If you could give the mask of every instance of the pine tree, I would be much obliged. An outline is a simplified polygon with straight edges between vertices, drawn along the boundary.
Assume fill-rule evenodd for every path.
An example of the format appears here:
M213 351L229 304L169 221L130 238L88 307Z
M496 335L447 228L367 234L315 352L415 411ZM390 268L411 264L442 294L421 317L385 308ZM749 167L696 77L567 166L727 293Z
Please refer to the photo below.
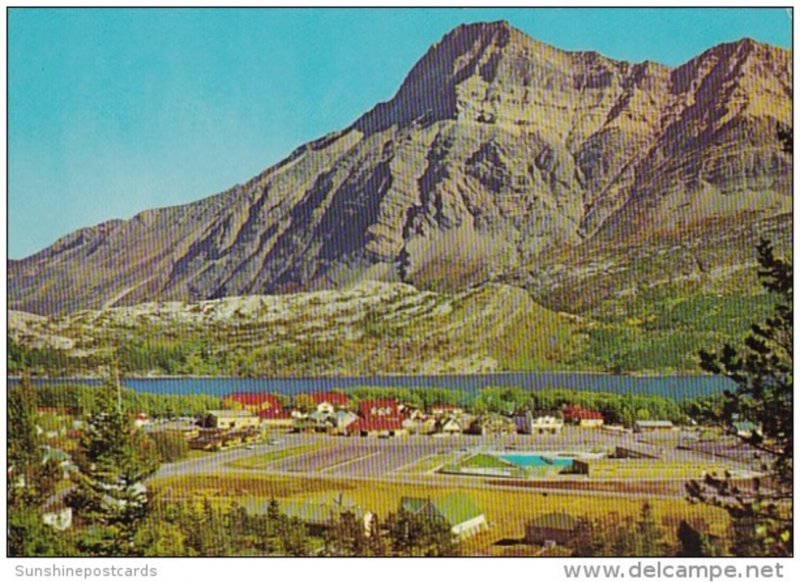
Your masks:
M75 457L78 470L74 476L75 488L67 495L67 504L73 508L77 518L88 529L81 548L92 555L131 555L136 553L134 538L137 528L147 513L148 500L144 480L157 469L157 458L151 444L144 434L133 424L131 416L122 407L118 384L109 380L99 390L97 411L88 417Z
M19 556L65 555L73 551L53 529L43 523L43 507L53 496L57 482L61 479L62 472L56 460L43 461L41 437L37 434L37 396L35 388L31 384L26 374L18 386L8 387L7 471L8 555Z
M643 556L664 556L666 553L666 547L662 540L663 534L656 521L649 503L645 502L642 506L639 518L636 525L637 542L636 555Z
M687 486L690 498L726 508L732 518L735 542L732 551L737 555L749 556L770 555L792 555L793 442L793 270L791 261L776 257L770 241L762 240L758 247L761 282L775 299L773 314L762 324L754 324L742 347L724 346L720 352L701 352L701 366L709 372L726 376L736 383L736 390L726 391L723 409L717 420L722 426L730 426L734 419L751 421L760 429L743 438L750 446L761 452L766 460L763 467L770 477L767 487L757 481L755 491L743 491L728 478L709 476L702 482L690 482Z
M10 505L33 508L42 504L53 492L61 473L57 463L53 460L44 463L42 453L42 441L37 432L37 395L27 376L23 376L19 385L8 388L8 420L7 457L9 482L8 501Z

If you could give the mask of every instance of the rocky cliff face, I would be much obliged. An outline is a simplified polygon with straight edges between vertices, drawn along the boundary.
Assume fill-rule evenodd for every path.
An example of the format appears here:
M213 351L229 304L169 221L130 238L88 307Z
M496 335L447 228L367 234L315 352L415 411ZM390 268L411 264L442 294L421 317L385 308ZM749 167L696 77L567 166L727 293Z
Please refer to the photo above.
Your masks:
M651 62L635 64L611 60L595 53L565 52L536 41L503 22L460 26L431 48L409 74L392 101L380 104L347 128L306 145L246 184L186 206L146 211L127 221L114 221L75 232L37 254L9 265L9 306L43 314L162 300L196 300L231 296L335 288L370 279L407 282L422 287L455 288L525 273L534 278L567 248L573 257L598 244L617 248L621 257L632 242L701 238L714 231L791 213L791 157L780 150L777 127L791 124L791 54L787 51L746 40L715 47L674 70Z

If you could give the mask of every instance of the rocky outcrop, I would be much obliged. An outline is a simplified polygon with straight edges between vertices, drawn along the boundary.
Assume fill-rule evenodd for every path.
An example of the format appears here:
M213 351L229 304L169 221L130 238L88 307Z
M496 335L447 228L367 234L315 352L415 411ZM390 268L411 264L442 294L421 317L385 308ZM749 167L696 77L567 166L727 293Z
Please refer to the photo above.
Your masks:
M791 157L778 146L777 127L791 123L791 53L749 40L717 46L674 70L651 62L635 64L612 60L596 53L566 52L536 41L503 22L460 26L434 45L411 71L392 100L375 107L347 128L307 144L248 183L190 205L145 211L128 221L113 221L75 232L33 256L9 264L9 306L41 314L168 300L192 301L248 294L269 294L344 287L363 280L404 281L421 287L451 289L501 278L536 277L563 248L577 255L593 245L612 246L622 258L628 245L674 237L694 240L728 225L785 215L791 211Z

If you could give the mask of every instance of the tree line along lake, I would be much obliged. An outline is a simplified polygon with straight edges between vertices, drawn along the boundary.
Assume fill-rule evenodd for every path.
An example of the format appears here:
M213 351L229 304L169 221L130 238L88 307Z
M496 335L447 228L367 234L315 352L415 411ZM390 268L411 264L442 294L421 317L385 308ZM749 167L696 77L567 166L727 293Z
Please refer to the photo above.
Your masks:
M441 388L475 393L486 387L517 387L533 392L552 388L621 394L654 395L680 400L721 393L725 390L734 388L735 384L725 377L706 375L656 376L635 376L564 372L526 372L464 375L417 375L293 378L189 378L185 377L155 378L124 378L122 382L124 386L140 392L177 395L200 394L219 396L235 392L263 392L289 395L361 387L412 388ZM101 380L78 378L34 378L32 383L49 385L68 384L100 385ZM17 383L19 379L9 379L9 383Z

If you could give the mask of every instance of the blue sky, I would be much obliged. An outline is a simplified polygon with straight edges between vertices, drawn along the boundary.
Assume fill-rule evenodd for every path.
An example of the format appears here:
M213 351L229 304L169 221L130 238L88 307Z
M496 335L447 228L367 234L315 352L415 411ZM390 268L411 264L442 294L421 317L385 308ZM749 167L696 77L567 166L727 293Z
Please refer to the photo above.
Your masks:
M129 218L142 209L191 202L245 181L290 153L297 145L348 125L378 102L390 99L411 67L434 42L460 23L503 19L536 38L567 50L594 50L613 58L631 61L652 60L674 66L719 43L746 37L791 48L792 23L784 9L289 9L221 10L13 9L8 18L9 169L8 208L8 255L20 259L50 244L72 230L114 218Z

